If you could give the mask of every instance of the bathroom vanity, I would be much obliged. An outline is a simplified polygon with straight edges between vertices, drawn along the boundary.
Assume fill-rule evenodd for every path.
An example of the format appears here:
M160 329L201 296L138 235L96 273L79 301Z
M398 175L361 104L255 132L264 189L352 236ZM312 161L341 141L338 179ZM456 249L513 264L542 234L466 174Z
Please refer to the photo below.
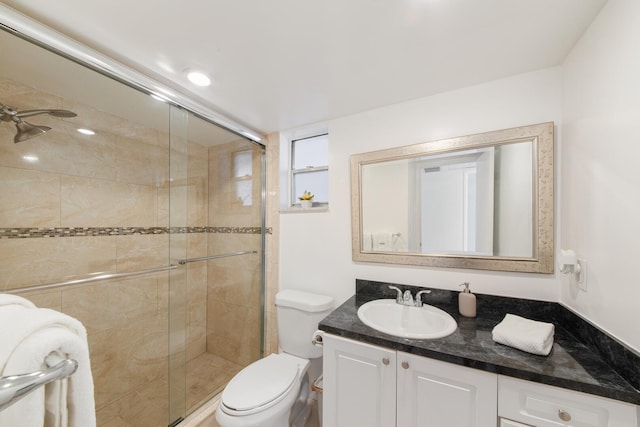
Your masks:
M486 427L569 426L592 427L637 427L640 401L639 381L640 361L635 353L621 346L560 305L553 303L478 295L478 317L470 319L457 315L457 292L435 290L423 301L446 311L457 319L458 329L447 337L431 340L407 339L381 333L363 324L356 314L359 307L368 301L396 296L387 289L388 283L357 280L357 293L320 322L319 328L324 331L324 424L333 427L371 426ZM556 325L554 348L549 356L537 356L495 343L491 337L491 331L507 312L536 320L550 321ZM419 288L403 287L415 292Z
M413 426L418 425L441 426L494 425L496 417L497 378L495 374L456 365L331 335L324 335L324 409L323 418L327 426Z

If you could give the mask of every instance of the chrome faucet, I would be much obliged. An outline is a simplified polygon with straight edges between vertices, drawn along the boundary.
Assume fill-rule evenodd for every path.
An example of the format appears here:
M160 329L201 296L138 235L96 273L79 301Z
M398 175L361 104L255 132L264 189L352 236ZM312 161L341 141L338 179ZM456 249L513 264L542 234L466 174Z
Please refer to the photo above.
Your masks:
M388 288L397 292L396 303L403 305L409 306L422 307L423 303L421 299L421 294L426 294L431 292L431 290L422 290L417 293L415 299L414 299L410 290L404 290L404 294L398 287L390 285Z
M418 292L415 297L415 306L417 307L421 307L423 306L423 302L421 296L423 294L427 294L431 293L431 290L422 290Z
M414 304L414 300L410 290L406 290L403 295L403 305L413 306Z
M399 288L395 286L389 285L388 288L397 292L396 301L399 304L404 304L403 296L402 292Z

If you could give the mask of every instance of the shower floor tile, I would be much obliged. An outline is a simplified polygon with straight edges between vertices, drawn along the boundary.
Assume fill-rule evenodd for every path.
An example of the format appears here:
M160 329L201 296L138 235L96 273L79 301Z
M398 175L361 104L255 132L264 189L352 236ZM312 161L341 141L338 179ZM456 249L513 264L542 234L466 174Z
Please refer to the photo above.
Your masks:
M218 393L222 391L225 386L243 367L242 366L210 353L204 353L187 362L186 371L187 397L187 412L189 413Z
M156 380L147 383L144 387L134 390L115 401L99 409L96 414L98 419L98 427L163 427L167 426L168 400L168 385L166 380ZM242 369L241 365L236 364L213 354L204 353L187 362L186 369L186 401L187 413L190 413L203 403L221 391L231 378Z

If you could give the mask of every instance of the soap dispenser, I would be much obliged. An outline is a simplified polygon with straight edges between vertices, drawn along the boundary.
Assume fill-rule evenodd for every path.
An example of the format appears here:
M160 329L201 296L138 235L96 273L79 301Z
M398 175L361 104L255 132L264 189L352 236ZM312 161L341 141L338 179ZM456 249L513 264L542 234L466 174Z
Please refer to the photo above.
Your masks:
M468 281L459 285L465 287L463 291L459 293L459 299L458 297L459 307L459 312L462 316L469 317L476 317L476 296L470 292Z

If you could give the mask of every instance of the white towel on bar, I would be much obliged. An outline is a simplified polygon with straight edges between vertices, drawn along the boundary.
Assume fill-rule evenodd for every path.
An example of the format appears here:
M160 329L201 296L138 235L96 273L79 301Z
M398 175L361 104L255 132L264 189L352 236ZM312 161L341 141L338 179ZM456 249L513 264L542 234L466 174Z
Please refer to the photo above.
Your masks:
M36 306L30 301L22 297L16 295L8 294L0 294L0 307L4 307L13 306L29 308L36 308Z
M499 343L513 347L523 351L539 355L548 355L552 349L554 338L554 325L550 323L535 321L511 314L506 314L505 318L497 325L493 329L492 334L493 340Z
M85 328L78 320L54 310L14 305L0 305L0 368L0 376L6 376L29 373L48 369L45 360L53 351L61 357L75 359L78 363L78 370L69 379L57 381L33 391L19 401L0 412L0 426L41 427L96 427L94 394L86 332Z

